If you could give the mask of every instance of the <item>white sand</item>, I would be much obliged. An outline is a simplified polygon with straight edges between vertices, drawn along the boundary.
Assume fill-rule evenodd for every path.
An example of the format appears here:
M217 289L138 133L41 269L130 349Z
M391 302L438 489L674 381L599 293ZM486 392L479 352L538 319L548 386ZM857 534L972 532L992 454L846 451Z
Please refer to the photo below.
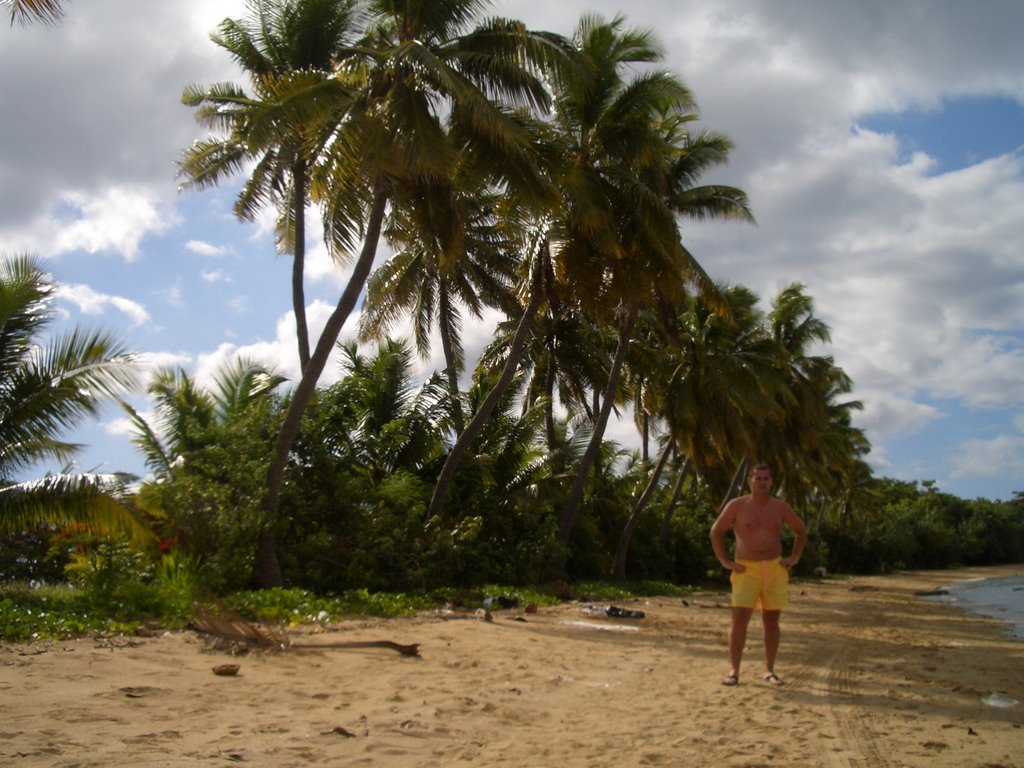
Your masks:
M421 658L408 658L386 649L257 651L233 658L188 630L154 638L87 639L34 645L0 645L0 766L497 766L579 768L586 766L756 766L867 768L890 766L1024 768L1024 642L1011 639L1002 625L914 595L959 578L1022 573L1018 567L793 583L793 608L784 614L782 646L776 670L787 684L778 689L761 682L760 629L754 615L740 687L723 688L729 612L725 593L704 593L688 599L656 598L622 605L646 611L644 620L600 619L569 605L525 615L521 610L495 611L493 623L471 616L344 622L319 635L306 628L289 630L303 641L385 640L420 644ZM239 663L237 677L216 676L214 665Z

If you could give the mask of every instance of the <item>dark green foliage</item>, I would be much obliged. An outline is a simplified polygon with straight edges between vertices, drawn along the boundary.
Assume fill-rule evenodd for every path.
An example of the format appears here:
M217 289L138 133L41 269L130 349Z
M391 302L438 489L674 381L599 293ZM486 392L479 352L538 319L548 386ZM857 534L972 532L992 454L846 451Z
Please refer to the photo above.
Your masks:
M299 588L274 588L234 593L225 600L225 605L247 618L281 624L321 623L353 616L368 616L391 617L412 615L415 611L426 609L434 604L432 599L422 594L416 595L373 593L365 589L347 590L338 594L318 594Z
M132 632L145 622L153 622L168 628L184 626L192 617L193 606L201 591L199 574L194 562L183 556L147 554L131 548L124 540L92 538L81 532L77 536L63 537L57 548L70 548L64 569L68 580L66 584L31 586L23 582L0 583L0 636L9 641L78 636L88 633L113 633Z
M1024 503L1020 500L1008 503L997 503L982 498L966 503L973 513L959 525L963 540L962 548L964 564L1015 563L1024 562Z
M405 590L422 588L443 558L437 558L438 536L425 525L425 509L430 497L432 469L442 452L436 421L438 388L433 381L416 390L411 384L411 357L405 344L385 342L372 359L359 355L354 346L345 348L345 376L336 384L322 391L310 407L285 478L281 503L282 517L289 522L280 532L282 566L287 581L327 592L358 588Z
M155 526L184 553L202 562L208 586L217 590L231 590L246 587L252 571L259 534L267 524L261 505L272 437L273 404L268 401L254 404L228 422L191 427L192 447L180 455L165 481L147 484L139 493L139 502L156 520Z
M3 582L14 581L37 583L55 583L63 580L63 572L64 562L57 558L49 556L51 549L51 540L58 529L51 526L45 526L23 531L4 537L0 546L0 578Z
M1024 511L1019 501L995 502L983 499L965 500L937 491L932 483L910 483L881 478L871 482L872 504L855 515L828 521L823 528L823 542L830 554L830 570L869 573L905 569L939 569L965 565L983 565L1020 562L1024 557Z
M19 583L0 588L0 637L7 641L23 641L50 638L76 637L90 633L133 632L139 625L139 620L122 621L103 613L97 613L93 602L79 591L65 587L31 588Z

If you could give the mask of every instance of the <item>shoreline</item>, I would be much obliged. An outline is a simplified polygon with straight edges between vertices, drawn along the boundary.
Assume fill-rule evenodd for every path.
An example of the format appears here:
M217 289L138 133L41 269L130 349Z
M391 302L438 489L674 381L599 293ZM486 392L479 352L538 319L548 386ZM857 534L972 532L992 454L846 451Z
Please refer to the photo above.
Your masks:
M727 669L728 593L721 591L622 602L645 613L644 619L595 618L573 603L526 614L518 610L494 611L491 623L472 614L339 622L322 631L303 626L287 632L304 643L385 641L419 644L421 657L408 658L383 648L255 651L240 655L214 650L194 631L173 632L160 637L69 640L42 644L0 644L0 764L19 766L307 766L316 765L417 766L509 766L700 765L858 768L862 766L1024 767L1024 643L1009 636L1002 622L965 613L954 604L921 599L916 593L968 578L990 578L1023 572L1020 565L793 581L776 670L787 684L777 689L761 682L761 634L757 616L751 624L739 687L726 689L718 682ZM237 676L214 675L215 665L238 664Z
M995 578L967 579L958 581L945 587L938 599L971 614L995 619L1006 623L1012 636L1017 640L1024 641L1024 568L1014 573Z

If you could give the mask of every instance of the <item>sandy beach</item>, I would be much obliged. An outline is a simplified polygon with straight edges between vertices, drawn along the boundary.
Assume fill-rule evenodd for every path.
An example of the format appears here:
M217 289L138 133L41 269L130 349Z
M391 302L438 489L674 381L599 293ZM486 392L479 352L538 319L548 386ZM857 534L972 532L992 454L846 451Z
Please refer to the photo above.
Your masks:
M196 632L0 646L0 766L525 766L758 766L868 768L889 766L1024 767L1024 642L1010 638L1004 625L915 595L961 579L1022 573L1024 566L793 582L791 610L783 616L783 639L777 670L787 685L774 688L761 681L760 626L755 615L739 687L724 688L728 595L704 591L687 598L654 598L615 604L645 612L643 620L590 616L573 603L529 613L520 608L493 612L492 621L464 613L391 620L354 620L330 625L325 631L293 627L288 635L303 644L375 640L419 644L420 657L407 657L385 648L260 650L238 655L215 649ZM214 666L237 663L237 676L216 676Z

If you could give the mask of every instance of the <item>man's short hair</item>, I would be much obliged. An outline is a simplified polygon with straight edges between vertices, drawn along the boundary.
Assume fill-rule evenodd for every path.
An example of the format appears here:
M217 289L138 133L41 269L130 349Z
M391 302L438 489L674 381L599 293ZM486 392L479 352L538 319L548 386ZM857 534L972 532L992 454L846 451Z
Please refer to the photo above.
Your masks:
M770 465L762 462L757 464L752 467L748 475L748 476L752 476L755 472L760 471L768 471L770 474L772 471Z

